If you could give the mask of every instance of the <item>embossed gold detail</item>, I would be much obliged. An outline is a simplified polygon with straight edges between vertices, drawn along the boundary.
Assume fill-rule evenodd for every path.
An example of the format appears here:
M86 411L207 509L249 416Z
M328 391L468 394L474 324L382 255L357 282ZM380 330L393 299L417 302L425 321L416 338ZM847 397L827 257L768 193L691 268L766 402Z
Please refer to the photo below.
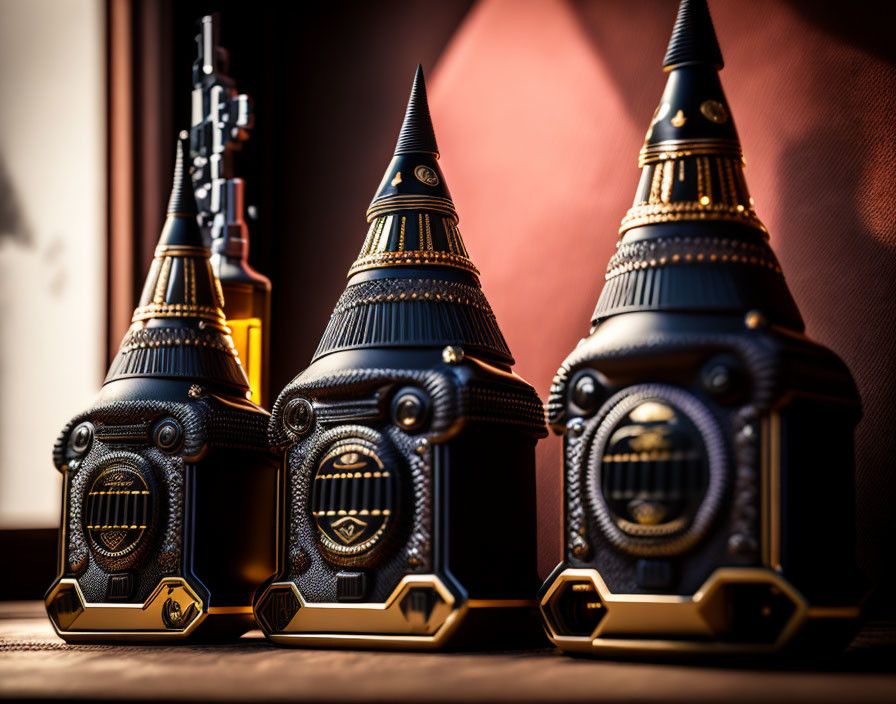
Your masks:
M662 165L657 165L653 167L653 172L649 197L649 203L659 203L662 184Z
M629 413L629 417L634 421L640 423L646 423L667 421L671 421L675 419L676 415L673 409L668 405L655 401L648 401L642 403Z
M740 222L766 232L765 227L756 215L751 209L739 209L723 203L697 202L688 201L663 204L639 204L630 209L622 221L619 231L621 235L628 230L640 226L663 222L672 222L692 220L722 220Z
M46 603L52 624L57 632L68 641L77 642L96 640L179 640L188 637L209 614L202 601L183 578L175 577L163 579L144 603L130 604L117 603L113 604L87 602L77 581L69 578L60 579L47 596ZM173 603L177 603L180 619L176 622L172 622ZM167 618L165 610L165 604L169 604ZM241 613L245 613L245 607L240 607Z
M418 180L428 186L433 187L437 186L439 183L439 178L435 171L429 167L424 165L420 165L415 168L414 173Z
M715 124L723 124L730 118L724 104L715 100L710 99L703 102L700 106L700 111L702 115Z
M662 164L662 182L660 199L663 203L667 203L670 201L674 172L674 164L670 160Z
M426 239L426 249L433 252L433 245L432 234L431 229L430 218L429 214L424 214L424 220Z
M395 187L399 185L402 181L401 174L400 170L391 181L391 186Z
M670 123L674 126L678 128L682 127L686 123L687 119L681 109L679 109L674 116L670 119Z
M434 251L409 250L401 252L384 252L359 258L352 266L349 271L349 276L366 269L393 266L431 264L436 264L448 266L471 272L478 276L479 272L473 264L467 257L453 254L449 252Z

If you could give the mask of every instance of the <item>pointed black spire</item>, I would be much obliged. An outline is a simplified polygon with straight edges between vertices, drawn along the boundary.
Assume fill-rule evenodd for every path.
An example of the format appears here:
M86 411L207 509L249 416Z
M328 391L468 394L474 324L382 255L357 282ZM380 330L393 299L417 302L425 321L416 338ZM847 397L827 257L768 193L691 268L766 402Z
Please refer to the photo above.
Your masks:
M186 132L179 135L172 189L166 218L132 323L108 372L105 383L133 377L185 379L244 397L249 390L248 382L233 344L223 311L224 301L220 285L211 267L209 249L204 246L196 214L197 210L191 182L186 173Z
M190 180L185 173L185 165L188 161L187 149L189 136L186 131L181 131L178 137L173 182L167 210L168 215L196 216L198 211L193 190L190 184Z
M461 345L465 351L477 351L487 358L509 366L514 362L494 315L479 286L478 271L471 260L458 227L459 218L439 165L437 147L427 103L422 69L418 66L397 147L367 212L368 230L358 257L348 271L349 283L334 311L313 360L336 351L387 347L442 348L446 345Z
M438 148L430 115L422 66L418 64L411 93L404 120L395 149L395 155L410 153L429 153L438 155Z
M663 63L664 71L685 65L704 64L712 65L717 69L723 68L724 63L706 0L681 0L676 21Z
M666 87L651 121L638 159L642 173L633 204L620 224L620 240L607 268L605 283L593 317L593 323L629 311L736 311L761 310L771 322L802 330L802 319L787 286L747 187L741 146L719 75L722 59L705 0L682 0L664 67L668 72Z
M190 178L186 170L188 159L188 132L182 131L178 136L173 182L168 204L166 221L159 240L159 246L182 246L206 248L197 219L198 210Z

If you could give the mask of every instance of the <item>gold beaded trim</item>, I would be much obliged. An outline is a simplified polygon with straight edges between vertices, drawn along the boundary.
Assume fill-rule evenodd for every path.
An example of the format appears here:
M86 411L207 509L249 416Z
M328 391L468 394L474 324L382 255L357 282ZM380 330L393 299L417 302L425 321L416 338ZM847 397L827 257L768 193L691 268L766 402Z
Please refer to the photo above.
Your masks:
M608 270L605 276L605 280L609 280L618 276L635 270L653 268L682 263L686 264L699 263L713 264L718 263L737 263L754 265L768 268L781 275L782 271L777 261L763 257L758 257L754 255L738 254L717 254L689 253L676 253L646 260L630 261Z
M398 252L384 252L362 257L355 261L348 272L348 276L367 269L393 266L412 265L444 265L468 271L478 276L479 272L468 258L448 252L423 250L409 250Z
M690 201L683 202L637 205L631 208L621 222L619 231L620 235L633 228L658 223L700 220L718 220L739 222L766 232L766 228L752 209L739 204L735 206L723 203L706 203Z

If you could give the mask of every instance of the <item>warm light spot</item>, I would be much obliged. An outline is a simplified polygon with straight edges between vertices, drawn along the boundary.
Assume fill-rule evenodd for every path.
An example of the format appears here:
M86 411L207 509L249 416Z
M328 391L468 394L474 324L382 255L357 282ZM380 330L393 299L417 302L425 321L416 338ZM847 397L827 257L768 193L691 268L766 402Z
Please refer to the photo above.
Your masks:
M703 205L708 205L710 202L710 198L707 196L702 196L700 199L700 203Z

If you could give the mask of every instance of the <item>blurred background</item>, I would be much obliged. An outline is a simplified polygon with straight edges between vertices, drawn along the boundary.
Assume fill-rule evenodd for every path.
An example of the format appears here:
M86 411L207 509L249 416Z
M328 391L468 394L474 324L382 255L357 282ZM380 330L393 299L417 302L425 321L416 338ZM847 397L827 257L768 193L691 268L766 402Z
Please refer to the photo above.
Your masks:
M364 213L393 151L416 64L424 64L443 171L461 216L460 228L521 374L545 397L555 370L587 329L619 227L638 183L637 153L666 79L660 67L677 8L675 0L407 0L289 4L155 0L0 0L0 454L0 553L18 577L0 585L0 598L39 598L54 576L61 479L50 463L50 450L61 426L91 402L126 329L163 221L178 130L188 127L196 19L213 10L221 13L221 42L231 53L230 73L255 102L256 124L236 164L258 216L251 224L252 264L273 280L271 391L273 395L308 364L366 232ZM726 66L721 75L746 154L748 183L811 336L840 353L856 376L866 409L856 437L860 566L877 588L871 608L879 615L893 616L896 459L896 316L896 48L891 39L891 2L864 0L847 4L814 0L710 0ZM540 571L546 575L560 558L560 443L552 436L538 448Z

